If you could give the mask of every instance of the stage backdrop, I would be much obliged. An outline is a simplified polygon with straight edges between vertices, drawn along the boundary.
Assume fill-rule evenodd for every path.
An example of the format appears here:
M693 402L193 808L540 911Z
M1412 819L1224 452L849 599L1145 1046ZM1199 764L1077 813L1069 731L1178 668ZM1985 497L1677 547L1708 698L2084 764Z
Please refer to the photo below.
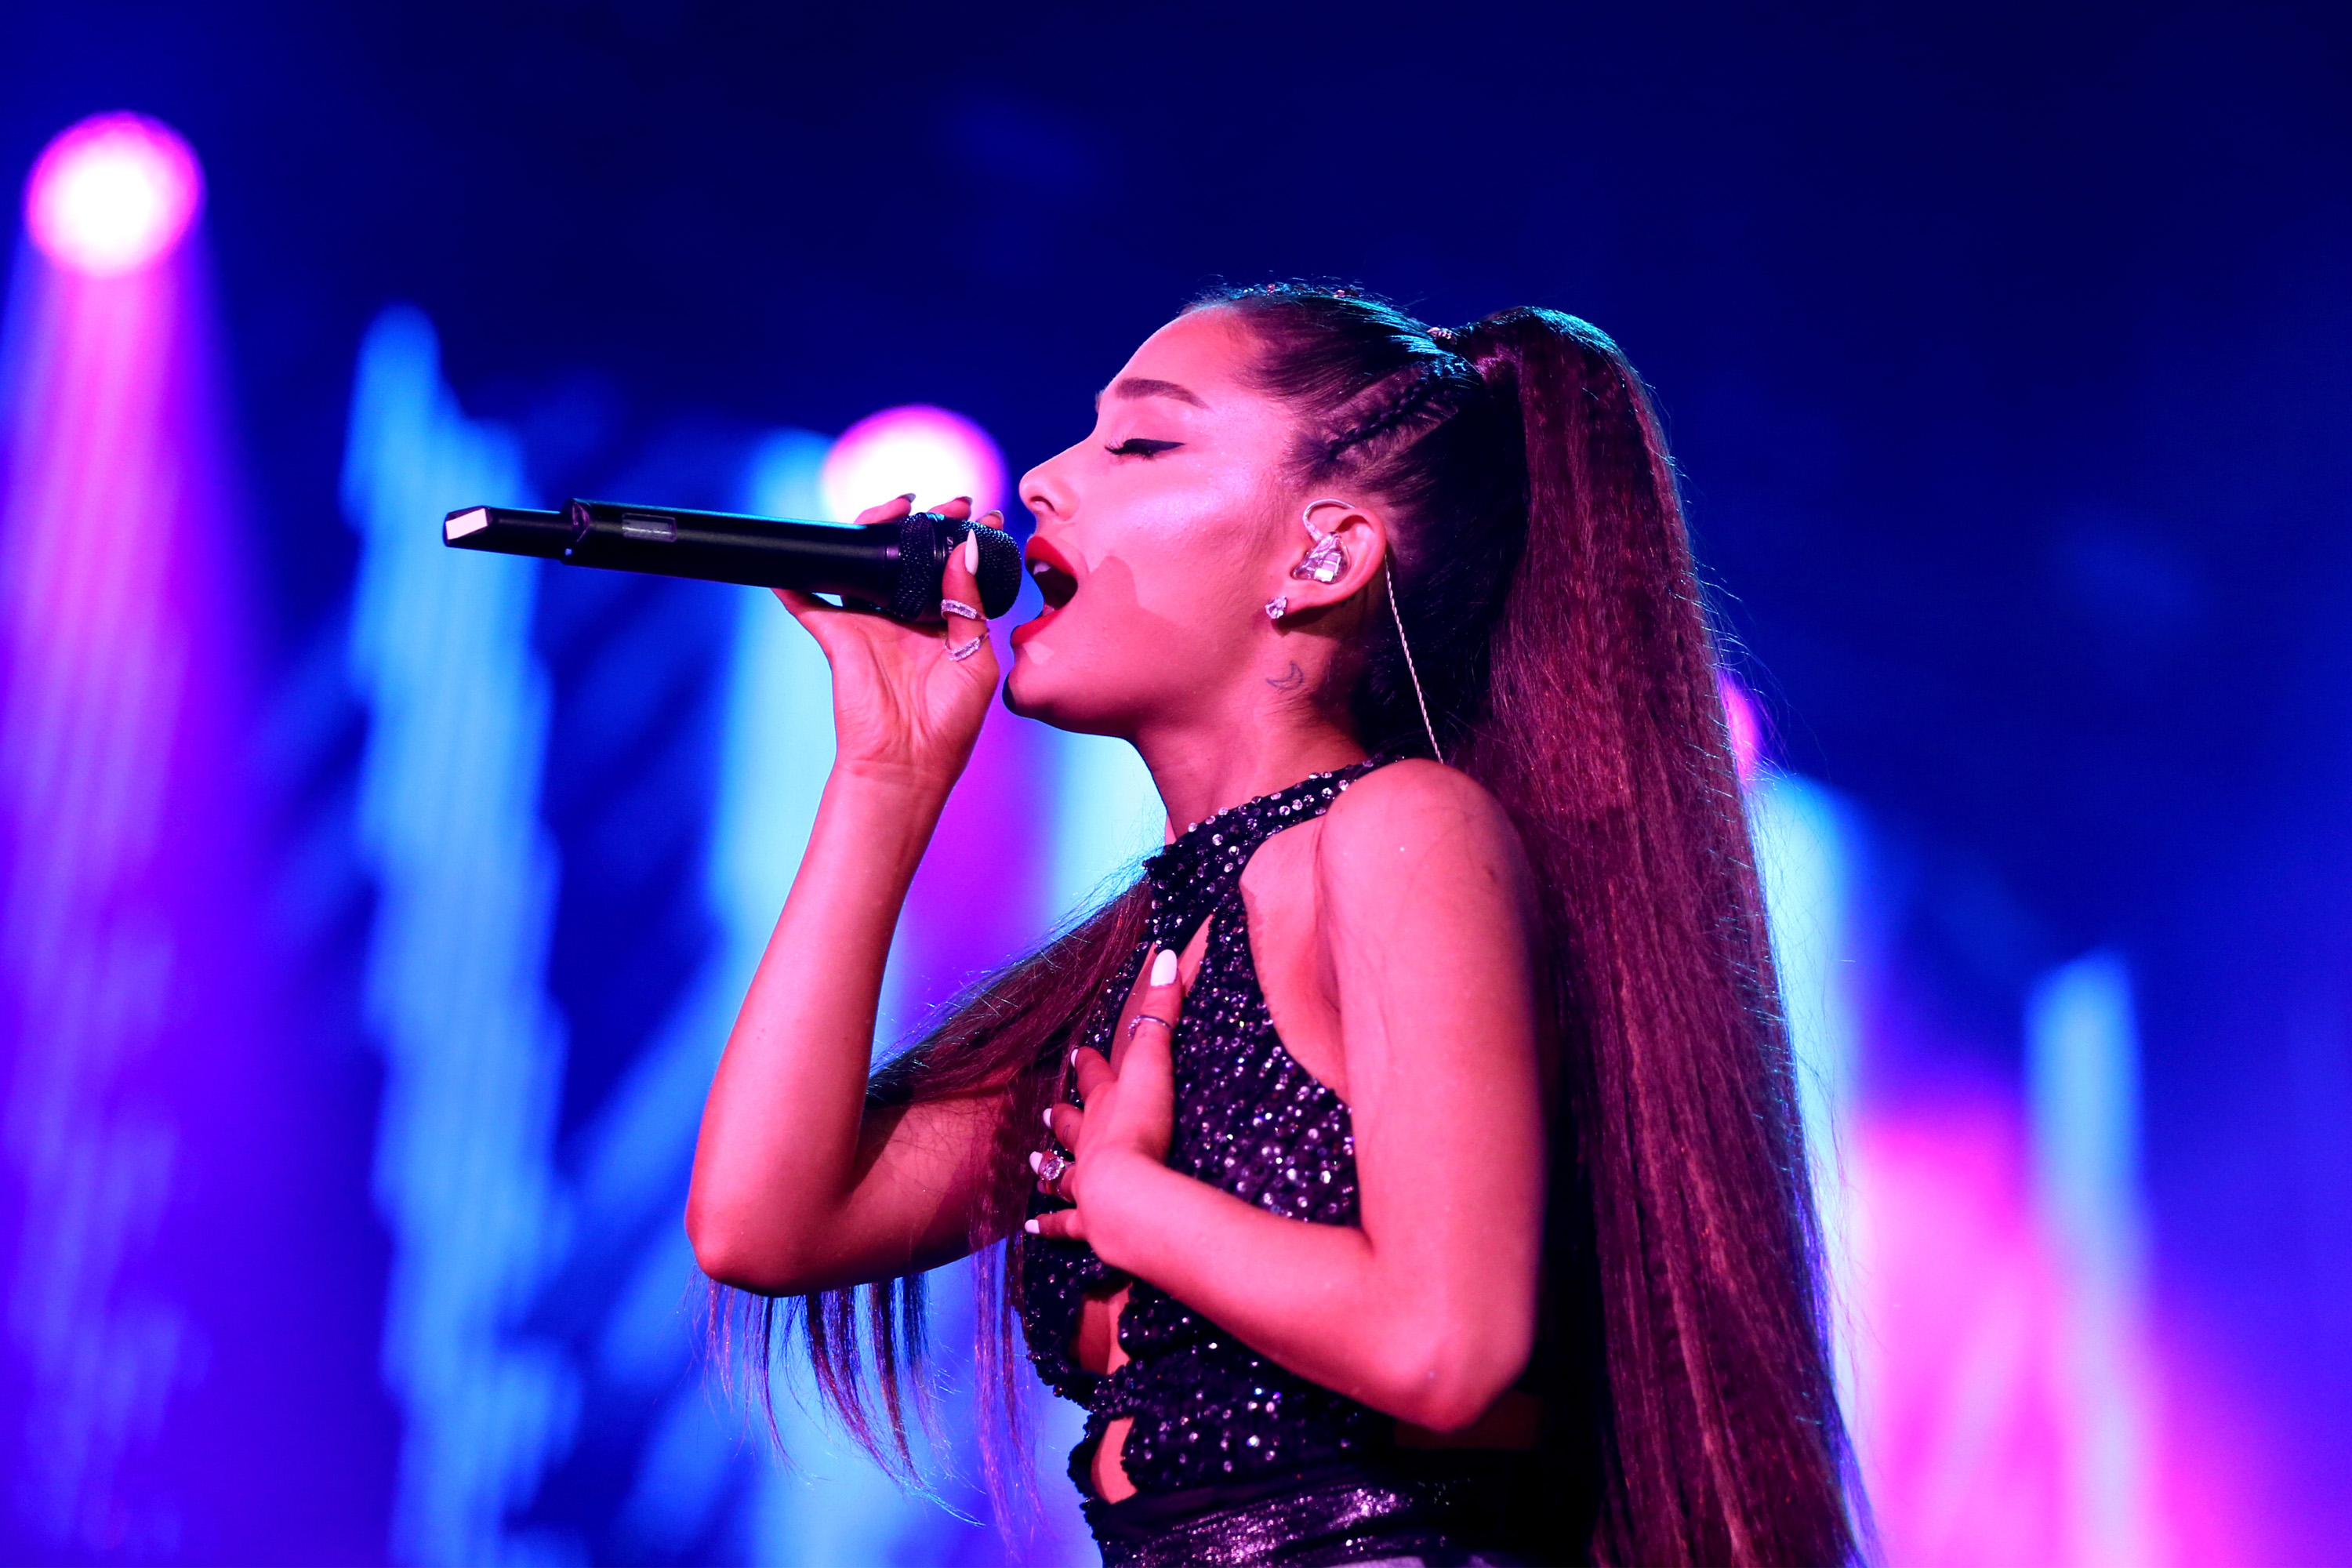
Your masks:
M744 421L672 398L640 418L607 382L565 369L458 391L465 333L387 287L325 376L338 514L308 519L351 568L294 637L267 605L287 528L263 519L245 456L278 434L239 426L200 150L157 119L112 111L63 127L28 171L0 362L0 1556L37 1563L1077 1563L1093 1561L1061 1463L1076 1422L1033 1387L1035 1508L1000 1520L976 1479L969 1290L961 1267L932 1280L937 1415L925 1490L895 1486L825 1424L782 1362L772 1419L722 1346L681 1222L700 1096L793 871L831 757L826 674L811 644L768 595L445 550L438 520L463 504L554 505L582 494L835 521L899 489L1009 508L1019 466L976 417L869 363L870 406L822 431ZM1767 887L1827 1246L1836 1351L1876 1548L1890 1564L2194 1564L2317 1560L2342 1506L2294 1480L2334 1441L2327 1392L2343 1383L2347 1071L2336 990L2300 971L2256 1006L2211 975L2265 973L2263 943L2303 940L2234 859L2139 927L2068 938L1976 853L1905 811L1813 776L1807 717L1728 639L1723 679ZM902 1044L947 999L1120 886L1165 826L1148 777L1127 747L1028 723L993 711L895 938L877 1052ZM2067 526L2054 572L2084 604L2147 629L2198 617L2207 588L2094 507ZM1823 659L1888 719L1990 727L2000 685L1903 685L1844 621L1789 660ZM1799 414L1732 377L1693 401L1762 450L1814 453ZM1051 172L1058 141L982 104L959 118L976 157ZM1969 755L1983 790L2044 766L2014 735ZM1798 604L1737 527L1725 554ZM2250 1042L2244 1061L2187 1060L2182 1039ZM2315 849L2305 877L2335 907L2341 863Z

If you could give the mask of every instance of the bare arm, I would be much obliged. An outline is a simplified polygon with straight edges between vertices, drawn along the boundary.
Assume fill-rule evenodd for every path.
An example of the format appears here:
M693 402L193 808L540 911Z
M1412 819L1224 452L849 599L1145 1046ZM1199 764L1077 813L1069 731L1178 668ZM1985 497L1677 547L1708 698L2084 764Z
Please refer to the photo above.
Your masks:
M779 594L824 647L835 679L836 758L801 867L720 1061L703 1115L686 1218L698 1262L714 1279L766 1293L794 1293L884 1279L949 1260L968 1251L989 1128L1001 1107L985 1100L948 1100L882 1114L866 1111L866 1089L885 957L911 879L995 690L993 648L959 664L943 650L982 629L958 616L944 633L832 607L805 595ZM949 595L972 605L980 596L959 552L945 585ZM861 522L904 515L905 500L862 515Z
M1545 1152L1525 857L1500 807L1464 776L1410 762L1369 775L1326 818L1317 868L1324 942L1339 1000L1361 1201L1361 1228L1308 1225L1270 1214L1163 1164L1171 1089L1163 1030L1144 1028L1113 1065L1080 1058L1087 1111L1058 1111L1057 1133L1078 1155L1061 1189L1079 1205L1040 1222L1053 1233L1085 1235L1107 1262L1171 1291L1289 1370L1408 1421L1444 1432L1474 1423L1522 1371L1534 1343ZM1163 995L1139 994L1137 1006L1155 1013L1176 1001L1172 984Z

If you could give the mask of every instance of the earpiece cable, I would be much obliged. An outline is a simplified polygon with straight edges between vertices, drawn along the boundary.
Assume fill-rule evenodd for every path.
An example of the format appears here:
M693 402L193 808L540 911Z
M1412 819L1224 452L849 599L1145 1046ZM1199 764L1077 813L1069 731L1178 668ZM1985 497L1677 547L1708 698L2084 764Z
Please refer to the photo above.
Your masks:
M1406 663L1433 758L1443 763L1444 760L1438 743L1405 632L1394 588L1392 568L1384 561L1383 567L1388 596Z

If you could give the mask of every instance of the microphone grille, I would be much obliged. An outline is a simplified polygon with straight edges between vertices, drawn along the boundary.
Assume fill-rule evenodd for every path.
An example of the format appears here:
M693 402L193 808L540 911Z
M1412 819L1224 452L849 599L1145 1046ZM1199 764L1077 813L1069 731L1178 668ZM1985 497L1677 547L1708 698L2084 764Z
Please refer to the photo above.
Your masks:
M1017 598L1023 577L1022 549L1007 533L994 528L974 525L971 531L980 539L978 580L983 613L992 621L1009 613Z
M901 620L919 621L937 614L943 574L952 550L960 547L967 531L977 535L980 541L978 577L982 611L992 620L1010 611L1017 597L1023 574L1021 548L1003 531L950 520L935 513L915 512L900 523L899 563L887 613Z

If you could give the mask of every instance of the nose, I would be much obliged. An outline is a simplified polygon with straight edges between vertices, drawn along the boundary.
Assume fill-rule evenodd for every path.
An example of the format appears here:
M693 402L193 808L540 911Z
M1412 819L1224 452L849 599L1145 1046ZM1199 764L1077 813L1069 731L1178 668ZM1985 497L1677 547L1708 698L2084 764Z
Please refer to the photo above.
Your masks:
M1069 449L1034 467L1021 477L1017 492L1040 524L1066 521L1073 509L1074 497L1064 472Z

